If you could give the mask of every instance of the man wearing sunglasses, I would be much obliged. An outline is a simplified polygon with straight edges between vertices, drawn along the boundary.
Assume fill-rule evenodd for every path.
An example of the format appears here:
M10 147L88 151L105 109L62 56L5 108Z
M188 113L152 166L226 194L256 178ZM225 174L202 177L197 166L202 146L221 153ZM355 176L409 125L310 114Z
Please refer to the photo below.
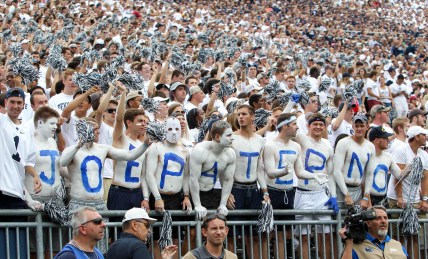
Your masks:
M143 258L150 259L152 257L145 243L146 243L152 231L151 227L157 220L153 218L150 218L146 211L141 208L132 208L126 212L122 222L122 232L119 239L111 245L106 255L106 258L118 259L125 258ZM171 258L177 252L177 246L173 245L165 247L161 254L162 258L165 259Z
M100 250L94 247L103 238L106 225L103 219L96 209L91 207L82 207L73 213L71 224L73 229L73 238L60 252L54 259L70 259L77 258L100 259L104 258Z

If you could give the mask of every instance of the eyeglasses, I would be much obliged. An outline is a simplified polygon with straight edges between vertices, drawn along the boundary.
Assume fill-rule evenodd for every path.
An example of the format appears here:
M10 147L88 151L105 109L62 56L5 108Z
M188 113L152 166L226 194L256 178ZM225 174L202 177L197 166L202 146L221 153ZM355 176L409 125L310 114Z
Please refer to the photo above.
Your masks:
M184 115L185 113L185 111L176 111L173 113L178 113Z
M319 101L317 100L310 100L311 103L319 103Z
M136 220L135 219L136 222L141 223L147 228L145 229L150 229L151 225L150 227L150 223L142 221Z
M110 114L117 112L116 111L116 109L114 108L109 108L111 109L106 109L106 112Z
M84 224L90 223L92 222L93 224L98 225L102 224L104 221L104 219L102 218L94 218L96 219L89 220L81 224L81 226L86 225Z

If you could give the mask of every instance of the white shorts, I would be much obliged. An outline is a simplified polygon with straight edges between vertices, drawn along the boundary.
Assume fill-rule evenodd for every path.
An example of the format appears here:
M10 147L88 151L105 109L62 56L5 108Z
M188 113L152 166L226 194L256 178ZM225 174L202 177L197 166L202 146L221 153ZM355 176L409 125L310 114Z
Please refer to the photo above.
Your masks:
M355 204L359 204L362 198L362 186L355 187L347 186L347 188L354 203ZM337 198L338 206L341 208L346 208L345 202L344 200L344 196L340 190L338 186L337 187Z
M297 189L295 194L294 205L294 209L303 210L328 210L328 207L324 205L328 200L329 198L327 195L325 190L311 191L302 191ZM324 220L331 220L331 216L327 215L296 215L296 221ZM303 225L301 228L297 227L296 230L297 233L300 233L304 235L311 234L311 229L308 229L307 225ZM327 225L317 225L318 233L330 233L330 227Z

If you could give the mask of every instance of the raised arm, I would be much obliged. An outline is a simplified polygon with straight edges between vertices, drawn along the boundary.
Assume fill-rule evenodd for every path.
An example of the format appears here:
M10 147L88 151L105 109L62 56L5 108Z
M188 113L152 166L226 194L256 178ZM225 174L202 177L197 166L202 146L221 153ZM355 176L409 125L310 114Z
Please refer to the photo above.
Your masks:
M112 95L112 93L115 87L110 82L109 84L109 88L106 94L103 96L98 108L96 112L95 118L98 125L101 125L102 119L103 114L107 107Z
M93 86L87 91L83 94L77 97L66 106L61 115L64 118L68 121L70 118L72 112L85 100L92 94L98 91L99 89L99 87L97 86Z
M125 110L126 102L126 88L119 82L117 82L116 85L121 91L121 97L118 104L116 113L116 117L115 122L113 134L113 146L120 144L123 135L124 119Z
M63 167L68 166L73 160L73 159L78 151L82 145L80 141L79 142L79 143L75 145L73 145L64 149L61 155L60 160L60 165Z

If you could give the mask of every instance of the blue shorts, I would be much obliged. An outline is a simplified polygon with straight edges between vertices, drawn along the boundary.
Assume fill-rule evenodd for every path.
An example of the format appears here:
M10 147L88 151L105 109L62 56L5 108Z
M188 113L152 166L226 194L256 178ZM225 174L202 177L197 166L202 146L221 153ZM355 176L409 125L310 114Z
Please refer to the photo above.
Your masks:
M248 183L250 184L242 183L238 183L234 182L232 190L231 193L234 197L235 201L235 209L261 209L261 205L262 197L260 191L257 186L257 183Z
M295 190L296 189L292 188L288 190L282 190L272 187L268 186L268 189L269 195L273 209L285 209L290 210L294 209L294 204ZM277 215L279 216L274 216L274 220L295 220L295 216L293 215Z
M130 189L112 184L108 193L107 206L108 210L128 210L137 206L139 209L144 198L141 187L133 189Z

